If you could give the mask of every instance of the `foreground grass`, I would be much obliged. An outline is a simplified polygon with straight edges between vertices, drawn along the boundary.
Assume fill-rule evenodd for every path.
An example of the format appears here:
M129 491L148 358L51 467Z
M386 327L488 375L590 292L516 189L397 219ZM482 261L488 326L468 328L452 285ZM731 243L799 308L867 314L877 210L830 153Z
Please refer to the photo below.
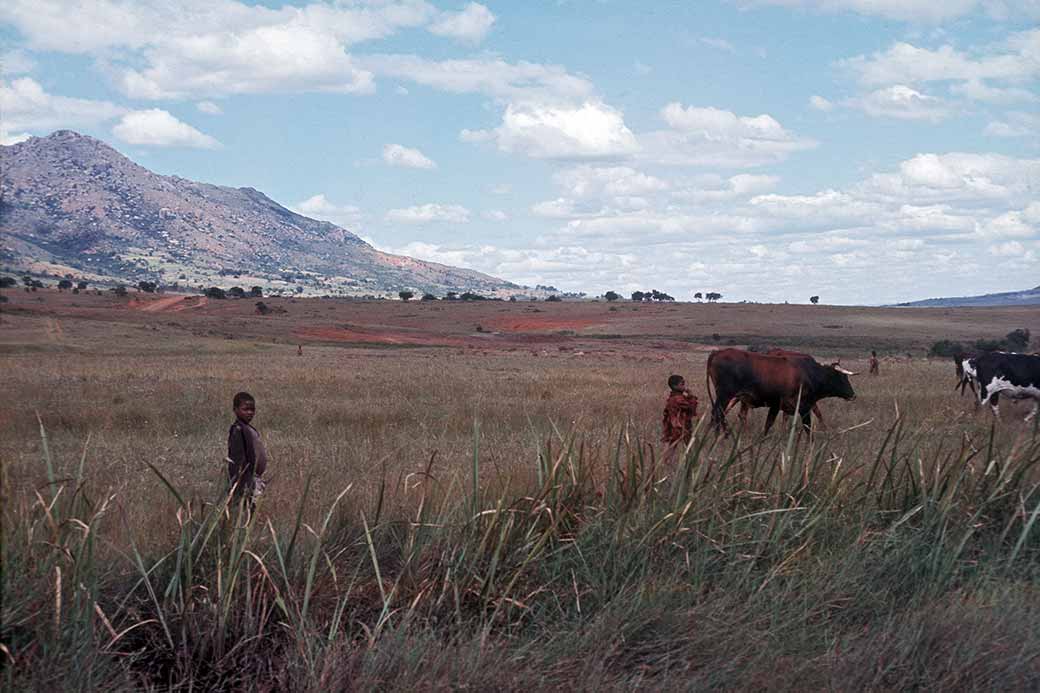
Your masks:
M248 521L221 496L188 498L153 465L153 483L174 500L178 530L144 552L128 526L120 560L102 560L109 529L126 521L127 510L83 477L82 467L53 461L41 428L48 482L30 494L5 487L4 675L8 689L416 689L445 687L626 689L641 685L675 688L853 688L1016 689L1040 683L1037 579L1040 439L1026 434L1004 443L993 432L980 448L954 439L920 456L925 430L908 430L897 418L878 447L843 457L795 432L758 441L697 436L680 465L665 469L656 462L654 447L622 430L608 443L588 440L578 431L555 431L544 440L530 473L483 480L478 434L467 473L438 469L435 458L413 476L382 483L374 499L353 499L349 484L323 511L319 524L301 521L311 495L306 487L294 518Z
M305 358L250 344L220 342L198 352L126 345L122 355L15 355L5 358L8 397L0 404L3 542L0 677L4 690L157 690L546 689L566 686L578 689L1023 689L1040 685L1039 599L1040 438L1012 406L1000 423L953 395L949 363L885 363L881 378L857 379L857 400L823 405L829 428L810 439L782 429L761 439L761 412L741 437L720 440L699 433L681 466L662 468L656 438L664 378L677 371L696 384L704 356L667 353L601 358L386 352L309 349ZM245 388L259 396L259 424L272 453L272 484L251 524L224 503L220 475L231 392Z

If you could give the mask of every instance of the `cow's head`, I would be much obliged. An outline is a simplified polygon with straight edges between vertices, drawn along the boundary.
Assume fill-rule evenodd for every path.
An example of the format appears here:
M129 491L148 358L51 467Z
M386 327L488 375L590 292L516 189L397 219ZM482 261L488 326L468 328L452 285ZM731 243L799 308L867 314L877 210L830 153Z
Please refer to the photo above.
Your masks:
M849 377L857 374L840 366L840 362L837 362L823 367L825 379L824 388L830 396L840 397L847 400L851 400L855 399L856 395L850 381Z

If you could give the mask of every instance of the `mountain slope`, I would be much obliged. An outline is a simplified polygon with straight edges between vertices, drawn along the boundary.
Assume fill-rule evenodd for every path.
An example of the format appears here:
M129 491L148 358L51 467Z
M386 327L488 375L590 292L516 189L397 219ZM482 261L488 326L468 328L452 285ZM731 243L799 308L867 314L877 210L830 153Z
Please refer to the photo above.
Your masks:
M952 307L1040 305L1040 286L1032 289L1021 291L988 294L975 296L942 298L935 298L896 304L900 306L917 307Z
M313 293L375 294L407 289L440 293L451 290L492 292L520 287L482 273L380 252L350 232L328 222L314 220L288 210L255 189L218 186L153 173L98 140L69 131L60 132L0 148L0 228L3 264L15 269L65 273L100 280L135 281L145 279L192 285L237 283Z

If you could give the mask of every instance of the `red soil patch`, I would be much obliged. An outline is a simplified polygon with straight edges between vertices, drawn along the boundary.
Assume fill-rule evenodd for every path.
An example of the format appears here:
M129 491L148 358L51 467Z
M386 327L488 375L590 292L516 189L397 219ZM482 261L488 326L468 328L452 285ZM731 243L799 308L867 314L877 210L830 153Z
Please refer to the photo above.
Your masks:
M130 301L127 305L128 308L145 312L155 312L178 311L184 310L190 308L196 308L205 305L208 301L207 297L199 296L168 296L151 300L141 300L137 299Z
M370 332L353 329L318 327L304 327L293 332L294 336L302 338L323 341L396 345L439 346L461 346L467 343L465 339L449 337L439 335L413 334L383 331L377 332Z
M593 326L603 324L602 319L578 318L563 319L559 318L524 316L495 317L487 321L487 326L501 331L512 332L555 331L562 331L566 330L577 331Z

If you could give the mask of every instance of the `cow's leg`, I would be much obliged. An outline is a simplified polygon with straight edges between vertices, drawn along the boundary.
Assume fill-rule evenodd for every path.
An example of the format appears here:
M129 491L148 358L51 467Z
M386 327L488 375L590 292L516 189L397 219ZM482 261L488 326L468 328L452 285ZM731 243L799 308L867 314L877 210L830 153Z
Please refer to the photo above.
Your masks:
M740 408L738 413L738 417L740 421L741 427L746 427L748 415L750 407L746 401L740 401Z
M764 433L768 433L770 429L774 423L778 413L780 409L778 405L773 406L771 405L766 419Z
M714 426L716 434L723 432L728 435L728 427L726 423L726 415L732 395L724 391L717 391L715 400L712 411L712 422Z
M995 392L987 399L991 407L994 417L999 418L999 392Z
M1034 400L1034 405L1032 411L1025 417L1024 421L1028 422L1032 420L1037 414L1040 409L1040 399Z
M823 417L818 405L814 405L811 411L817 418L819 422L821 429L825 429L827 428Z

